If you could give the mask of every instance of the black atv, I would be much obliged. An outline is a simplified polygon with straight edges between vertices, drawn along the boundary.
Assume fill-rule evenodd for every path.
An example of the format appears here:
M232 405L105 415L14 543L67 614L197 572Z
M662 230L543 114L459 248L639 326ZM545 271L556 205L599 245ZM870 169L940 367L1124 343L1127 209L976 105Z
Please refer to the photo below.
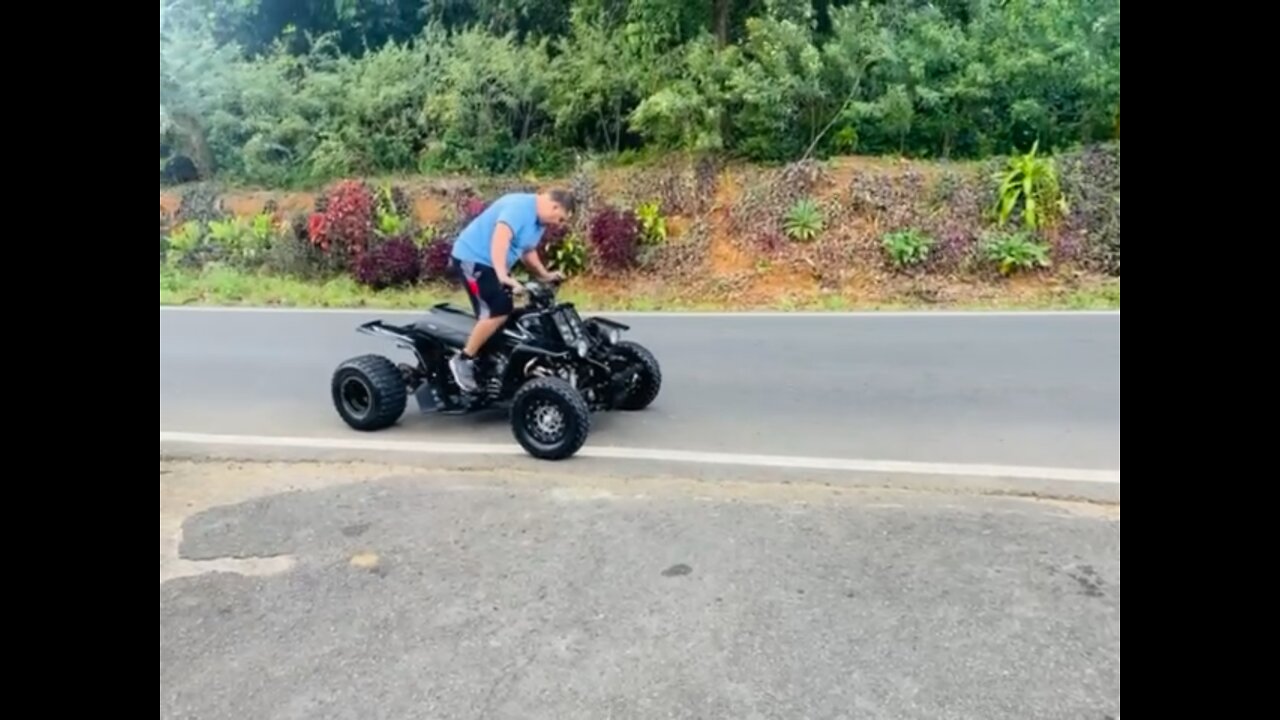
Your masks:
M381 355L364 355L342 362L331 378L332 399L339 416L355 430L372 431L392 426L403 415L410 392L423 412L463 414L491 407L508 406L515 440L533 457L556 460L570 457L582 447L590 430L590 413L602 409L640 410L652 403L659 393L662 378L658 361L644 346L619 339L628 326L602 318L582 319L572 303L557 303L554 286L529 281L523 285L528 301L509 316L504 326L489 339L474 363L478 391L466 393L456 384L447 360L464 345L476 321L473 313L444 302L433 307L424 318L402 326L374 320L358 327L359 332L388 338L415 355L416 364L396 364Z

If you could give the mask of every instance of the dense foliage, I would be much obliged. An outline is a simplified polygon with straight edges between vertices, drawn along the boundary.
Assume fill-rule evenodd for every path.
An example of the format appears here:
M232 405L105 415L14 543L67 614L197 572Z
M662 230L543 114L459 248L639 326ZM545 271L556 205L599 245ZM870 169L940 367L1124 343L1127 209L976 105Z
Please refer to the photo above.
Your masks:
M1089 262L1116 276L1120 276L1120 147L1116 144L1105 146L1087 148L1082 152L1063 157L1060 161L1063 193L1068 198L1069 206L1065 231L1067 240L1073 247L1086 254Z
M266 185L312 183L350 176L433 170L500 173L563 170L585 155L601 154L623 159L672 150L712 150L766 162L854 153L957 157L1026 152L1038 141L1041 154L1055 154L1071 145L1119 136L1120 0L318 0L161 0L161 179L187 180L196 172Z
M587 275L611 283L657 282L694 297L730 298L753 286L825 292L863 292L868 284L886 283L915 298L939 303L953 284L993 287L1011 276L1031 276L1068 286L1090 273L1119 274L1119 143L1108 143L1048 158L1033 151L977 163L900 163L852 158L778 166L738 165L714 173L701 161L575 174L574 182L585 201L569 227L546 229L539 249L544 263L573 277ZM501 180L450 179L411 180L403 185L344 179L317 193L272 193L263 205L261 193L217 194L201 183L161 194L161 277L216 275L224 268L269 281L268 275L342 282L379 289L440 282L457 233L495 198L513 189Z

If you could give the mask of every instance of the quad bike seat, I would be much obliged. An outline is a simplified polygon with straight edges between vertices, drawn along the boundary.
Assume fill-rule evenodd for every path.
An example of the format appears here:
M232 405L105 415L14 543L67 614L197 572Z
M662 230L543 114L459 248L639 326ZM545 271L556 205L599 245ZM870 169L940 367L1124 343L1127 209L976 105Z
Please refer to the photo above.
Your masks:
M416 330L430 335L439 339L448 345L459 348L464 346L476 323L475 318L469 313L463 310L446 306L436 306L424 317L412 323L412 327Z

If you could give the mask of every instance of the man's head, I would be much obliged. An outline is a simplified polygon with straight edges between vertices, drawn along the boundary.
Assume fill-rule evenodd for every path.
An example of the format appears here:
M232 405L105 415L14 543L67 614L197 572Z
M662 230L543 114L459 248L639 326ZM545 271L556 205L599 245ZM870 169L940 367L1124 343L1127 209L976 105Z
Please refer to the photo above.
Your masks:
M571 192L560 188L556 188L537 194L537 213L539 221L544 225L553 226L558 226L568 223L576 209L576 200Z

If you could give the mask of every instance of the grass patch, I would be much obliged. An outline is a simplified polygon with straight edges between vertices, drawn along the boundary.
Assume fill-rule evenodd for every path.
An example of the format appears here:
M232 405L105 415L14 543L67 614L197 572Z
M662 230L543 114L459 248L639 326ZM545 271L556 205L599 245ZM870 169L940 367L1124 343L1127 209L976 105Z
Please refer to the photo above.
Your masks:
M746 310L828 311L936 309L1009 310L1112 310L1120 308L1120 288L1118 279L1069 288L1047 286L1039 290L1003 294L997 288L985 296L944 303L930 303L908 298L860 298L830 292L810 297L781 297L742 304L735 298L691 298L656 283L642 283L626 289L598 290L590 279L573 280L561 290L561 298L591 311L723 311ZM346 277L320 282L242 272L228 267L211 267L199 272L161 269L160 282L160 305L244 306L322 308L425 309L436 303L447 301L466 306L463 290L442 284L375 292Z
M371 291L345 276L322 282L312 282L286 277L252 274L225 267L218 267L199 272L172 271L162 270L160 277L160 305L202 305L271 306L317 308L361 308L410 309L427 307L435 303L458 297L447 288L427 286L402 290Z
M225 267L216 267L199 272L162 270L160 277L160 305L243 306L325 308L424 309L434 304L447 301L466 306L467 301L463 290L443 284L428 284L411 288L374 291L345 276L322 282L309 281L287 277L248 273ZM558 296L586 308L644 311L670 309L694 309L689 303L662 296L640 295L624 301L609 299L582 288L564 287Z

